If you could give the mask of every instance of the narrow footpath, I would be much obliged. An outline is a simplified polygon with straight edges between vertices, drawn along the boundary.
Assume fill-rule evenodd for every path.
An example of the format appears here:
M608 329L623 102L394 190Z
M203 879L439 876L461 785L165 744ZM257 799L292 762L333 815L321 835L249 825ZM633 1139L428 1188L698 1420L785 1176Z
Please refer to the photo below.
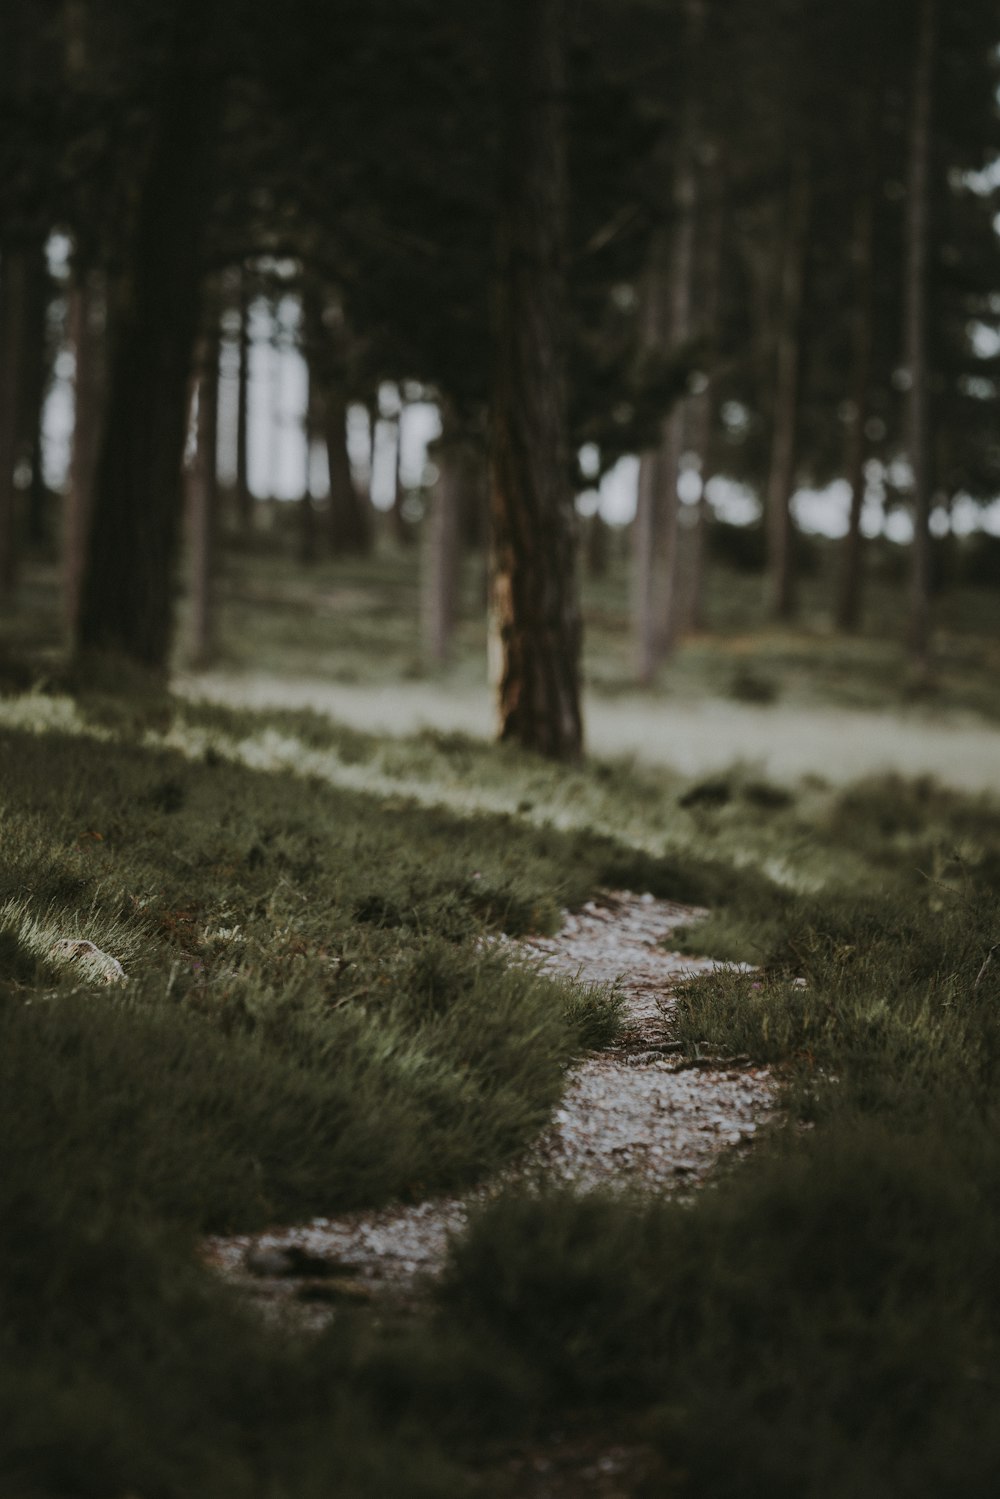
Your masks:
M584 1187L633 1186L660 1192L687 1189L701 1181L725 1152L745 1146L775 1111L775 1083L767 1068L739 1065L690 1067L678 1057L671 1024L677 983L718 966L712 959L685 956L669 949L670 932L704 914L692 908L626 892L613 892L566 916L557 936L509 943L512 953L539 962L544 969L588 982L617 984L625 1002L625 1030L615 1048L586 1056L573 1071L563 1102L551 1124L519 1163L470 1198L437 1198L411 1206L359 1211L258 1234L211 1238L204 1247L208 1262L270 1310L285 1308L308 1321L322 1322L337 1303L369 1300L383 1292L407 1294L444 1267L450 1237L461 1232L470 1208L513 1181L547 1179Z

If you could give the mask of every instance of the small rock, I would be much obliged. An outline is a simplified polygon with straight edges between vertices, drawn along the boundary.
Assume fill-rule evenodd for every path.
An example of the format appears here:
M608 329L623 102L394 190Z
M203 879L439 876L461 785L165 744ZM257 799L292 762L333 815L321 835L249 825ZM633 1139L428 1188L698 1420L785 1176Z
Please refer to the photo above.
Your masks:
M52 943L49 950L51 956L59 961L79 963L81 970L86 976L98 979L107 984L126 984L127 980L122 965L117 959L101 950L92 942L86 939L62 938Z

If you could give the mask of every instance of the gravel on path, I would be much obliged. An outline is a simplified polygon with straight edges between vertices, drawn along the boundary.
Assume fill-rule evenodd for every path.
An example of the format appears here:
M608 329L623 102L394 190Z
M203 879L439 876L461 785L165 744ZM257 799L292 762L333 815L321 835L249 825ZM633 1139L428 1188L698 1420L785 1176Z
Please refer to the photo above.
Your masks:
M206 1259L228 1278L272 1307L290 1301L309 1304L320 1321L332 1304L368 1299L381 1290L404 1292L443 1269L451 1236L461 1233L471 1207L518 1179L549 1179L582 1187L630 1186L664 1192L702 1181L724 1152L749 1140L775 1112L775 1081L766 1068L732 1065L686 1068L676 1054L670 1028L676 986L686 978L716 968L714 960L684 956L666 947L671 931L705 914L693 908L627 892L610 892L566 917L556 937L502 942L547 970L597 983L617 983L624 1000L625 1029L616 1047L584 1058L572 1073L564 1099L548 1128L515 1167L468 1198L431 1199L415 1205L353 1212L259 1234L210 1238L205 1245Z

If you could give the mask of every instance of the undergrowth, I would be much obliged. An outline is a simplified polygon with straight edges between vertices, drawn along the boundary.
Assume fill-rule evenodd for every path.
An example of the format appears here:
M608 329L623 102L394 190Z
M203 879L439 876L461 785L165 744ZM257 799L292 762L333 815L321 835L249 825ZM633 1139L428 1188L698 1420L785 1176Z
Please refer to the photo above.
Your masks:
M1000 1475L995 1409L1000 1348L997 1069L1000 1059L1000 953L996 957L1000 815L995 802L886 778L848 789L769 786L741 768L707 783L603 764L568 772L451 736L388 744L303 714L255 716L150 696L7 699L0 748L0 1108L0 1493L21 1496L430 1496L485 1492L469 1466L478 1451L572 1426L637 1433L660 1454L649 1495L987 1495ZM687 984L678 1001L677 1037L691 1057L747 1055L780 1068L787 1123L692 1202L541 1191L509 1194L483 1208L458 1244L434 1307L399 1325L379 1314L340 1315L321 1337L297 1341L257 1322L198 1265L196 1236L464 1187L513 1158L555 1105L570 1059L616 1035L616 995L547 979L492 938L542 931L604 884L705 904L711 913L675 943L748 963ZM85 939L121 961L129 983L104 985L58 943Z

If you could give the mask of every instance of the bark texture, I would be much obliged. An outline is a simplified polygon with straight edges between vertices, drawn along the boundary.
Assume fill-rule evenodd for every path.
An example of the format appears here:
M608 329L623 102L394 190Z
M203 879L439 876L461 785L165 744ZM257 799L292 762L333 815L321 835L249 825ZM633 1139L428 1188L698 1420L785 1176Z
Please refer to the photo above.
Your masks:
M166 667L172 629L172 588L179 534L182 491L181 463L187 410L188 384L198 320L202 241L207 213L220 100L205 54L208 25L204 4L184 0L177 10L171 53L158 105L154 135L140 191L128 264L116 297L106 423L97 464L94 507L82 583L77 644L80 653L111 652L160 672Z
M930 516L931 486L928 421L927 306L931 137L936 0L920 0L917 12L910 117L905 269L905 354L909 377L908 408L908 442L912 479L914 536L912 547L909 620L909 647L917 667L925 668L930 652Z
M582 750L579 672L581 629L576 576L576 520L568 465L564 339L566 178L564 45L565 21L563 0L510 0L506 8L502 75L502 135L496 363L493 394L491 647L497 684L500 737L554 758L574 759Z

